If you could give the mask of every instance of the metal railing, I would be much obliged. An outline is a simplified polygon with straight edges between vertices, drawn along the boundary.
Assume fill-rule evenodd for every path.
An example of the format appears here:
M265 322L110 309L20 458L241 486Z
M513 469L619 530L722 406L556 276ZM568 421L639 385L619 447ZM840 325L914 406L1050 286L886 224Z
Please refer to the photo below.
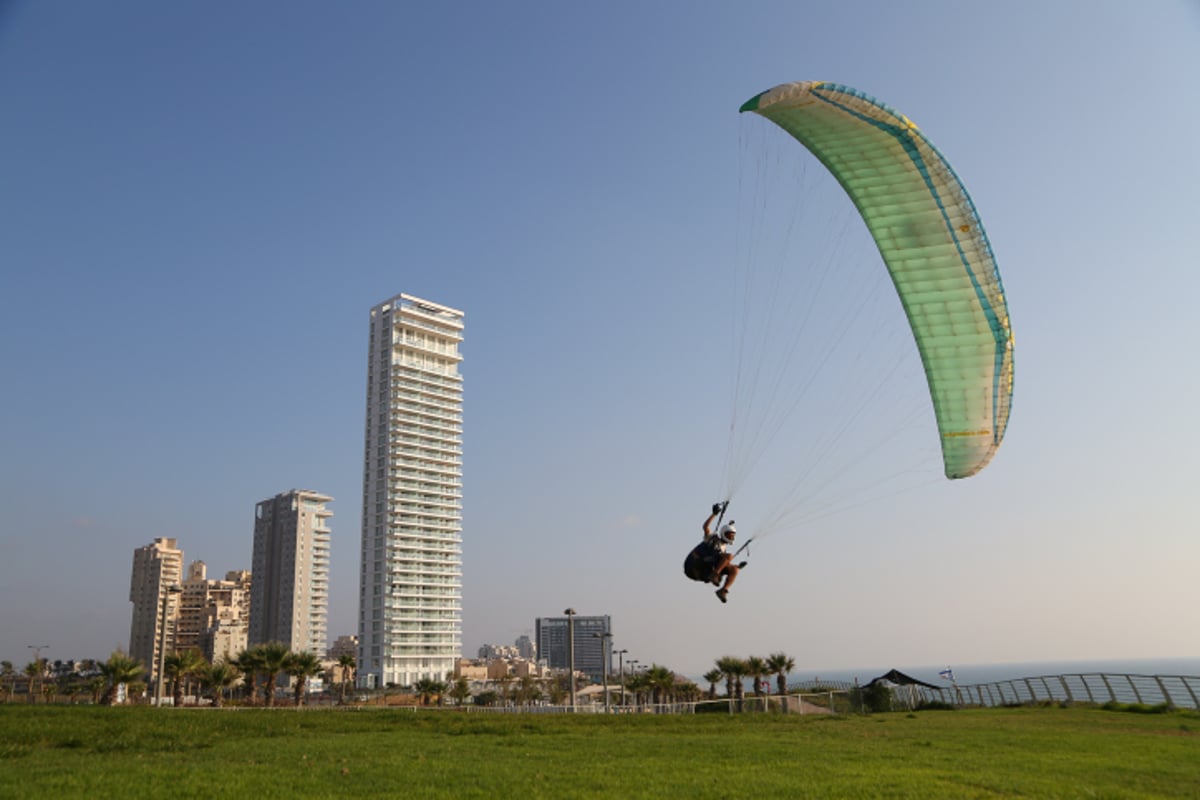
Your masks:
M957 707L996 707L1048 703L1076 703L1102 705L1110 702L1177 709L1200 709L1200 676L1146 675L1119 673L1079 673L1019 678L979 684L941 687L895 686L892 690L892 710L914 709L924 703L941 703ZM613 703L608 714L780 713L805 715L854 714L866 711L861 687L847 682L824 681L790 687L787 695L746 695L741 701L723 696L713 700L666 703L639 703L629 699L624 705ZM572 706L541 701L529 704L505 703L489 706L477 706L471 703L454 706L420 706L421 710L453 710L487 714L605 714L604 702L587 702Z
M1200 676L1147 675L1116 673L1078 673L1020 678L988 683L933 688L919 687L898 687L894 693L896 699L919 698L920 702L938 702L956 706L980 706L987 707L1032 704L1047 702L1102 704L1111 702L1175 708L1200 709Z

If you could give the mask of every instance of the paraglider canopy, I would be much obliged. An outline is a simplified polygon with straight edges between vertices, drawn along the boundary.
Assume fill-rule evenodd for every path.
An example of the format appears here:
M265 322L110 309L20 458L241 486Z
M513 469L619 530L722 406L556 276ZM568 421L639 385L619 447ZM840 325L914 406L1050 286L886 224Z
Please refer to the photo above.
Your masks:
M945 476L952 479L974 476L990 462L1002 442L1008 423L1013 381L1013 342L1005 295L989 241L968 193L948 162L908 118L870 96L838 84L812 81L783 84L750 99L740 109L769 118L809 149L845 189L866 224L885 263L902 304L921 357L938 426Z

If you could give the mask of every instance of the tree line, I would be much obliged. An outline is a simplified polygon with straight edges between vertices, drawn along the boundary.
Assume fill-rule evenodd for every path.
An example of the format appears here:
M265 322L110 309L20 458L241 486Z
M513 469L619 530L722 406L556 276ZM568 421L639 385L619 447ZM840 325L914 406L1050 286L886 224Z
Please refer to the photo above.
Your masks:
M778 694L787 694L787 675L796 667L794 658L781 651L764 657L752 656L745 658L724 656L715 660L714 667L702 677L709 687L706 691L689 679L664 666L656 664L620 675L610 675L609 687L617 687L623 679L624 693L621 701L629 705L660 704L718 699L718 685L724 682L726 698L744 700L746 679L753 678L754 694L761 698L766 692L766 678L774 677ZM490 681L494 686L472 694L467 678L447 676L447 680L425 679L417 682L414 689L422 704L441 704L447 696L460 706L469 701L482 706L507 705L531 705L546 701L554 705L564 704L569 696L572 681L566 675L540 680L526 676L518 677L509 675Z
M778 652L765 657L751 656L743 659L735 656L724 656L715 660L714 668L708 671L703 677L709 684L709 699L717 699L717 684L724 680L728 699L744 700L746 678L753 678L754 695L761 698L766 692L764 685L768 677L774 676L778 695L787 694L787 676L795 667L795 660L784 652Z
M235 656L227 656L210 662L196 649L167 654L163 660L164 696L170 696L176 706L183 705L185 697L198 693L207 693L214 706L220 706L237 692L242 702L253 704L260 702L269 707L276 705L278 684L282 674L293 678L292 701L297 706L303 705L309 680L324 673L322 662L315 654L306 651L294 652L282 643L267 643L244 649ZM7 703L13 701L20 680L24 678L26 702L51 702L61 695L73 703L81 694L97 704L112 705L117 703L122 684L126 687L127 696L135 700L153 694L156 687L150 685L150 673L141 661L117 650L105 661L84 660L76 672L63 674L59 670L54 677L45 658L30 662L19 674L11 661L0 662L0 688ZM343 703L355 669L354 655L342 654L336 663L340 673L339 691Z
M183 705L186 697L206 694L215 707L234 699L243 704L276 706L281 675L292 677L292 705L303 706L309 680L324 673L320 658L309 652L294 652L282 643L268 643L247 648L235 655L208 662L197 649L168 654L164 659L163 692L177 706ZM631 705L717 700L719 684L724 683L725 698L744 701L746 679L751 679L755 697L766 695L769 677L774 677L778 694L787 693L787 675L796 667L793 657L781 652L764 657L721 656L703 676L708 691L663 665L653 664L624 674L610 676L609 687L616 687L623 678L624 691L618 701ZM121 685L125 685L128 698L151 697L155 692L144 664L117 650L105 662L85 661L77 673L51 681L46 659L29 663L19 675L10 661L0 662L0 687L7 703L13 700L20 677L25 679L27 703L64 696L72 703L80 695L90 696L93 703L115 705ZM444 680L423 677L410 688L423 705L443 704L448 698L457 704L503 705L565 704L571 692L571 676L561 675L546 679L509 675L490 681L491 685L473 693L468 679L448 674ZM343 705L354 680L355 656L343 653L337 661L337 681L330 675Z

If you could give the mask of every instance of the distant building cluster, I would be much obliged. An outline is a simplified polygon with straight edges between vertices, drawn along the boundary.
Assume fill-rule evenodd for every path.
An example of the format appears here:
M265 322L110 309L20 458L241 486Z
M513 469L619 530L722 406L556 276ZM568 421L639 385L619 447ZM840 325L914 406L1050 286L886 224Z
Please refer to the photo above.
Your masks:
M192 561L184 577L184 553L174 538L160 538L134 551L130 588L132 607L129 654L146 665L152 683L157 681L162 654L196 649L210 661L235 656L246 647L267 642L281 642L293 650L325 655L330 537L328 504L333 498L308 490L289 490L257 504L253 538L253 570L228 571L223 579L208 580L205 561Z
M527 677L538 679L550 678L556 672L543 663L518 658L510 659L498 657L487 659L457 659L452 674L454 678L464 677L473 682L494 682Z
M569 674L571 661L569 634L573 628L575 647L574 661L575 673L597 683L602 683L606 672L611 677L617 675L612 668L612 641L611 618L607 616L576 616L572 619L565 616L538 618L535 623L537 632L535 640L524 634L511 645L485 644L478 649L476 659L459 659L454 668L454 678L464 677L473 683L501 682L528 677L540 680Z
M458 659L455 664L453 674L455 678L464 677L473 682L494 682L527 677L538 679L550 678L555 673L545 661L537 658L536 647L528 635L522 635L511 645L485 644L477 650L477 659Z
M410 686L424 678L441 680L453 674L545 677L544 672L569 668L568 628L573 624L575 669L597 680L611 665L611 624L608 616L547 617L536 620L536 639L524 634L511 645L484 645L473 662L462 659L462 374L463 312L401 293L370 309L362 497L360 592L357 636L341 636L327 649L332 496L297 488L260 501L255 508L251 570L228 571L222 579L209 580L203 560L185 566L184 554L175 538L159 538L134 552L130 586L132 607L129 653L146 665L155 682L162 654L196 648L209 660L233 656L256 643L277 642L336 661L353 655L359 687Z
M501 659L512 660L522 657L516 645L503 645L485 644L478 649L477 654L478 659L483 660Z

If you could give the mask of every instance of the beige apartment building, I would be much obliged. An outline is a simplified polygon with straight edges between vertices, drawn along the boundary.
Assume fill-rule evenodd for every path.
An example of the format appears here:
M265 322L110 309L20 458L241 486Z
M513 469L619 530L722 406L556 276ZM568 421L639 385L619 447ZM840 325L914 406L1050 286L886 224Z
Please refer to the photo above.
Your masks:
M249 645L249 623L250 619L252 572L243 570L227 572L223 580L209 582L209 600L204 617L201 650L210 661L227 660L236 656Z
M174 645L177 652L196 648L210 662L235 656L248 646L251 593L251 572L242 570L227 572L223 580L208 580L204 561L196 561L189 565L187 578L183 581L180 601L178 627Z
M309 490L294 489L259 502L256 507L252 568L249 637L249 645L280 641L295 652L306 651L319 655L326 653L328 604L328 586L331 532L327 523L334 513L325 506L334 498Z
M160 643L165 642L167 653L172 652L175 621L179 608L179 594L169 591L170 587L178 588L181 583L184 555L175 538L156 538L152 543L134 550L130 587L130 600L133 604L128 655L142 663L148 673L151 686L157 680ZM166 631L162 630L166 610Z

